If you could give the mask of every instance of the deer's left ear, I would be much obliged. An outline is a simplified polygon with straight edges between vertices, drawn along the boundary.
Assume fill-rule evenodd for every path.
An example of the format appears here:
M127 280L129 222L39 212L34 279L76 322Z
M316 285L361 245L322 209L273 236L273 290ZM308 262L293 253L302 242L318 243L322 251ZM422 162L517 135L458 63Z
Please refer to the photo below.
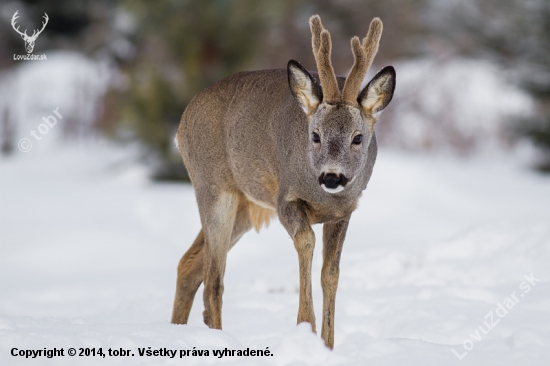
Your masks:
M358 101L367 115L373 115L383 110L388 105L392 98L395 89L396 77L395 69L391 66L386 66L374 76L374 77L361 92L358 97Z

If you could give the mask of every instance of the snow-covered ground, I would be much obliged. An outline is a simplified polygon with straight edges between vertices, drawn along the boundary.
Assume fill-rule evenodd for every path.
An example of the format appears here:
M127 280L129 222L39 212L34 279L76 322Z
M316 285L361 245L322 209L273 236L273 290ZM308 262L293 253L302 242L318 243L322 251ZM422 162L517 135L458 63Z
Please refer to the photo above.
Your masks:
M202 323L202 286L198 293L188 326L170 325L177 262L201 228L191 185L150 183L141 167L128 164L123 151L97 143L80 147L48 148L47 136L26 153L16 151L15 157L0 158L0 365L80 365L111 364L136 365L187 364L289 365L544 365L550 358L550 178L536 175L507 156L466 159L406 154L382 149L369 186L352 218L343 254L337 303L334 351L329 351L307 325L295 326L298 303L298 262L291 240L277 221L259 234L249 232L229 254L224 293L224 331L210 330ZM139 348L176 350L210 350L210 357L139 357ZM135 356L91 357L67 356L68 348L130 350ZM314 256L313 289L317 319L321 319L322 298L320 284L321 252L319 243ZM273 357L213 357L212 349L269 349ZM39 350L64 348L65 357L28 359L11 356L12 349ZM314 230L320 242L321 226Z

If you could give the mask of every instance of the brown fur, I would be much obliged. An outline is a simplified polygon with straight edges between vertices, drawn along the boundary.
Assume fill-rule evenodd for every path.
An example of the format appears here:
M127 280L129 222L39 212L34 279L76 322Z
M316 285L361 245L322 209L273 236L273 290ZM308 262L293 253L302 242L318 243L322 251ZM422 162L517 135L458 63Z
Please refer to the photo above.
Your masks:
M353 105L357 104L357 98L364 78L367 73L378 50L378 47L383 28L382 21L378 18L374 18L371 22L367 35L363 40L363 44L361 45L357 37L353 37L351 41L352 50L354 55L354 64L346 80L342 94L342 100L347 103Z
M340 99L340 93L337 82L335 73L331 63L331 46L332 48L330 33L324 29L319 16L315 15L310 18L310 26L312 34L312 44L321 83L323 90L323 94L324 100L328 103L338 102Z
M323 223L323 252L324 260L321 280L323 289L322 336L327 346L332 348L334 344L334 314L340 255L350 217L371 176L377 152L376 140L373 127L376 116L370 114L382 109L389 103L395 84L395 73L391 67L384 68L357 97L362 105L348 105L339 98L346 79L335 77L330 61L330 36L316 16L311 21L314 52L318 63L319 75L310 73L295 61L290 61L287 70L268 70L238 73L218 82L197 94L189 104L182 117L176 138L182 157L194 186L202 227L199 235L179 262L172 323L186 324L197 288L204 281L204 321L209 327L221 329L223 284L227 253L247 231L254 227L257 231L276 215L292 239L298 254L300 291L297 321L310 323L316 329L311 283L311 269L315 238L311 224ZM348 183L340 190L327 190L320 179L324 174L343 175ZM358 134L364 135L362 144L351 144L352 139ZM320 141L312 141L312 133L317 133Z
M276 211L273 209L263 207L256 204L252 202L247 200L246 207L249 215L250 221L256 232L259 232L262 226L268 227L272 219L276 217Z

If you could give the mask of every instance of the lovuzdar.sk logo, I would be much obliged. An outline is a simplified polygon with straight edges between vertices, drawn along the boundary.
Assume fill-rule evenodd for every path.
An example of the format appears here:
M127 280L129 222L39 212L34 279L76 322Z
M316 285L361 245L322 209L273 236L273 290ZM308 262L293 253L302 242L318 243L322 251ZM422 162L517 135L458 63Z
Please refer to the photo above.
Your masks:
M49 20L48 15L44 12L44 22L42 22L42 29L38 30L34 30L32 35L30 37L27 33L27 29L23 32L19 31L19 26L16 27L16 20L19 16L17 10L12 18L11 24L14 30L21 36L25 43L26 55L18 55L14 54L14 60L23 60L36 61L47 60L46 55L36 55L32 54L35 45L35 41L42 32L46 26Z

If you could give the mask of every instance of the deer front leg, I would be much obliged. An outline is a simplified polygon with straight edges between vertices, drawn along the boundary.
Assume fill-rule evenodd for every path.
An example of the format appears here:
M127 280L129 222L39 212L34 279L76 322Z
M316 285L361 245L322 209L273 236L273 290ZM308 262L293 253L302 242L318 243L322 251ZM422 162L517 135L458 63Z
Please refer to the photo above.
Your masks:
M315 236L308 221L303 203L299 202L290 202L279 206L279 218L285 228L293 240L298 254L300 283L299 306L297 319L297 323L306 322L310 323L314 332L316 331L315 317L312 298L311 275L312 260L315 243Z
M309 225L293 237L295 247L298 253L299 263L300 287L299 302L299 306L297 319L297 323L308 322L311 324L313 332L316 332L316 326L312 295L311 274L312 260L315 243L315 236L313 231Z
M327 347L333 349L334 345L334 328L335 300L339 277L339 266L342 248L346 233L350 217L349 216L335 223L325 223L323 229L323 264L321 277L321 281L323 293L323 310L322 333L322 337Z

